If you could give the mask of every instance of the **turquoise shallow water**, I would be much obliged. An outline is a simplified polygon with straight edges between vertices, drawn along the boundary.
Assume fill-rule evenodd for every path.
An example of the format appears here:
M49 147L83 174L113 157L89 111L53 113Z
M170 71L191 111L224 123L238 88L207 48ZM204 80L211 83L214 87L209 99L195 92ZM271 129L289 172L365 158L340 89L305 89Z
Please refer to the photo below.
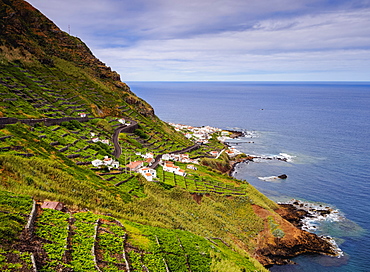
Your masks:
M370 154L370 83L352 83L332 82L328 83L242 82L129 82L130 89L153 106L157 115L164 121L187 124L197 126L208 125L223 128L235 128L253 132L253 139L241 139L235 145L245 153L270 156L284 153L292 156L292 162L268 161L238 165L235 176L240 179L245 179L271 198L277 201L295 198L313 202L319 202L339 210L341 217L338 221L328 220L317 224L317 233L334 237L345 255L341 259L318 256L301 256L293 260L299 264L292 266L271 267L271 271L370 271L368 257L370 253ZM267 181L258 178L284 174L288 175L287 180Z

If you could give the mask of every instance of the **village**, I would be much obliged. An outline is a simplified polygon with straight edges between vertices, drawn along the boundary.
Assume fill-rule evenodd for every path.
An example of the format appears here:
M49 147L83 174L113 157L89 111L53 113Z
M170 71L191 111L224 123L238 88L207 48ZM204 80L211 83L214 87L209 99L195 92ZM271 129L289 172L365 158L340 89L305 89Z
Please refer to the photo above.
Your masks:
M125 170L139 173L148 181L153 181L157 180L157 172L155 168L159 165L162 167L163 171L175 174L176 175L185 177L187 175L186 170L187 169L198 170L195 165L199 165L200 161L200 158L191 159L188 154L179 154L175 153L157 154L156 158L152 152L148 152L144 154L137 152L134 154L141 157L141 160L135 160L125 165ZM207 145L214 134L217 133L217 139L221 142L227 140L232 133L228 131L208 126L200 127L196 127L185 125L169 123L176 131L183 133L184 136L192 141L196 144L203 145ZM104 155L104 158L91 161L91 164L98 169L108 168L108 171L121 169L119 161ZM224 151L229 157L234 157L242 153L234 148L225 146L225 148L220 151L214 150L209 152L209 157L217 159ZM102 140L96 137L94 133L91 133L91 141L95 143L100 142L109 145L109 140ZM186 169L182 169L175 162L186 164ZM119 119L118 122L124 125L130 124L123 119Z

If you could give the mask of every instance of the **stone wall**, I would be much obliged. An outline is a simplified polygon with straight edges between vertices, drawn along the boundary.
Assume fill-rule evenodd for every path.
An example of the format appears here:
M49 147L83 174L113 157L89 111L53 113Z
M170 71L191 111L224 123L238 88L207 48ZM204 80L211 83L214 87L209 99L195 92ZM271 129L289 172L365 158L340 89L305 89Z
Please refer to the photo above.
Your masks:
M4 128L5 125L10 124L15 124L19 122L26 124L30 126L33 126L38 123L43 123L47 126L58 125L62 123L63 122L71 121L72 120L76 120L80 122L86 122L91 119L93 119L94 118L82 117L69 117L57 118L49 119L51 118L33 119L21 119L5 117L6 118L0 118L0 128Z

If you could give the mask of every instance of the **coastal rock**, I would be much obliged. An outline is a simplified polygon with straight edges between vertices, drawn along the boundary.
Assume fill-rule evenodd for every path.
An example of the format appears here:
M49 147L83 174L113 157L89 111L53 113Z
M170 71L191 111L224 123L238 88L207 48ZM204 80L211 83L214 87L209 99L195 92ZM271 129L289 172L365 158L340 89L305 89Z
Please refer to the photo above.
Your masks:
M272 231L267 227L257 236L257 247L254 257L265 266L268 267L274 265L282 265L292 263L290 259L301 254L323 254L331 256L336 256L336 252L332 244L328 241L312 233L299 229L299 222L304 215L304 211L296 212L296 209L280 205L280 209L276 210L276 213L267 210L254 204L253 208L256 214L265 220L265 224L268 225L269 219L271 217L285 235L281 238L274 236Z
M244 133L240 131L228 130L231 134L229 137L233 139L237 138L245 136L244 135Z
M278 178L282 179L286 179L287 177L287 175L285 174L281 174L283 175L279 175Z
M280 208L281 207L277 212L286 220L291 223L296 227L298 228L302 228L303 225L302 220L303 219L309 216L309 212L301 209L298 209L292 205L290 204L279 204Z

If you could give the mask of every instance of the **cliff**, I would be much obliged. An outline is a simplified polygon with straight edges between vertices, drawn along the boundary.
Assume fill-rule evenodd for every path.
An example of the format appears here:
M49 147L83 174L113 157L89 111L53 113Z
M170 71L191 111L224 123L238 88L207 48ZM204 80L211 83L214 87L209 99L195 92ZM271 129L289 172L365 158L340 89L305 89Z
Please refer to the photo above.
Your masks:
M271 228L271 220L278 225L284 235L281 237L274 236L273 232L264 231L260 233L257 239L258 248L256 251L256 258L264 265L268 267L275 264L282 265L291 263L290 257L292 258L302 254L323 254L336 257L337 253L329 241L299 228L302 217L302 212L289 205L281 205L279 209L275 212L282 216L280 217L276 216L276 215L257 206L253 207L255 212L260 216L265 219L269 218L270 226L266 226L266 229Z

